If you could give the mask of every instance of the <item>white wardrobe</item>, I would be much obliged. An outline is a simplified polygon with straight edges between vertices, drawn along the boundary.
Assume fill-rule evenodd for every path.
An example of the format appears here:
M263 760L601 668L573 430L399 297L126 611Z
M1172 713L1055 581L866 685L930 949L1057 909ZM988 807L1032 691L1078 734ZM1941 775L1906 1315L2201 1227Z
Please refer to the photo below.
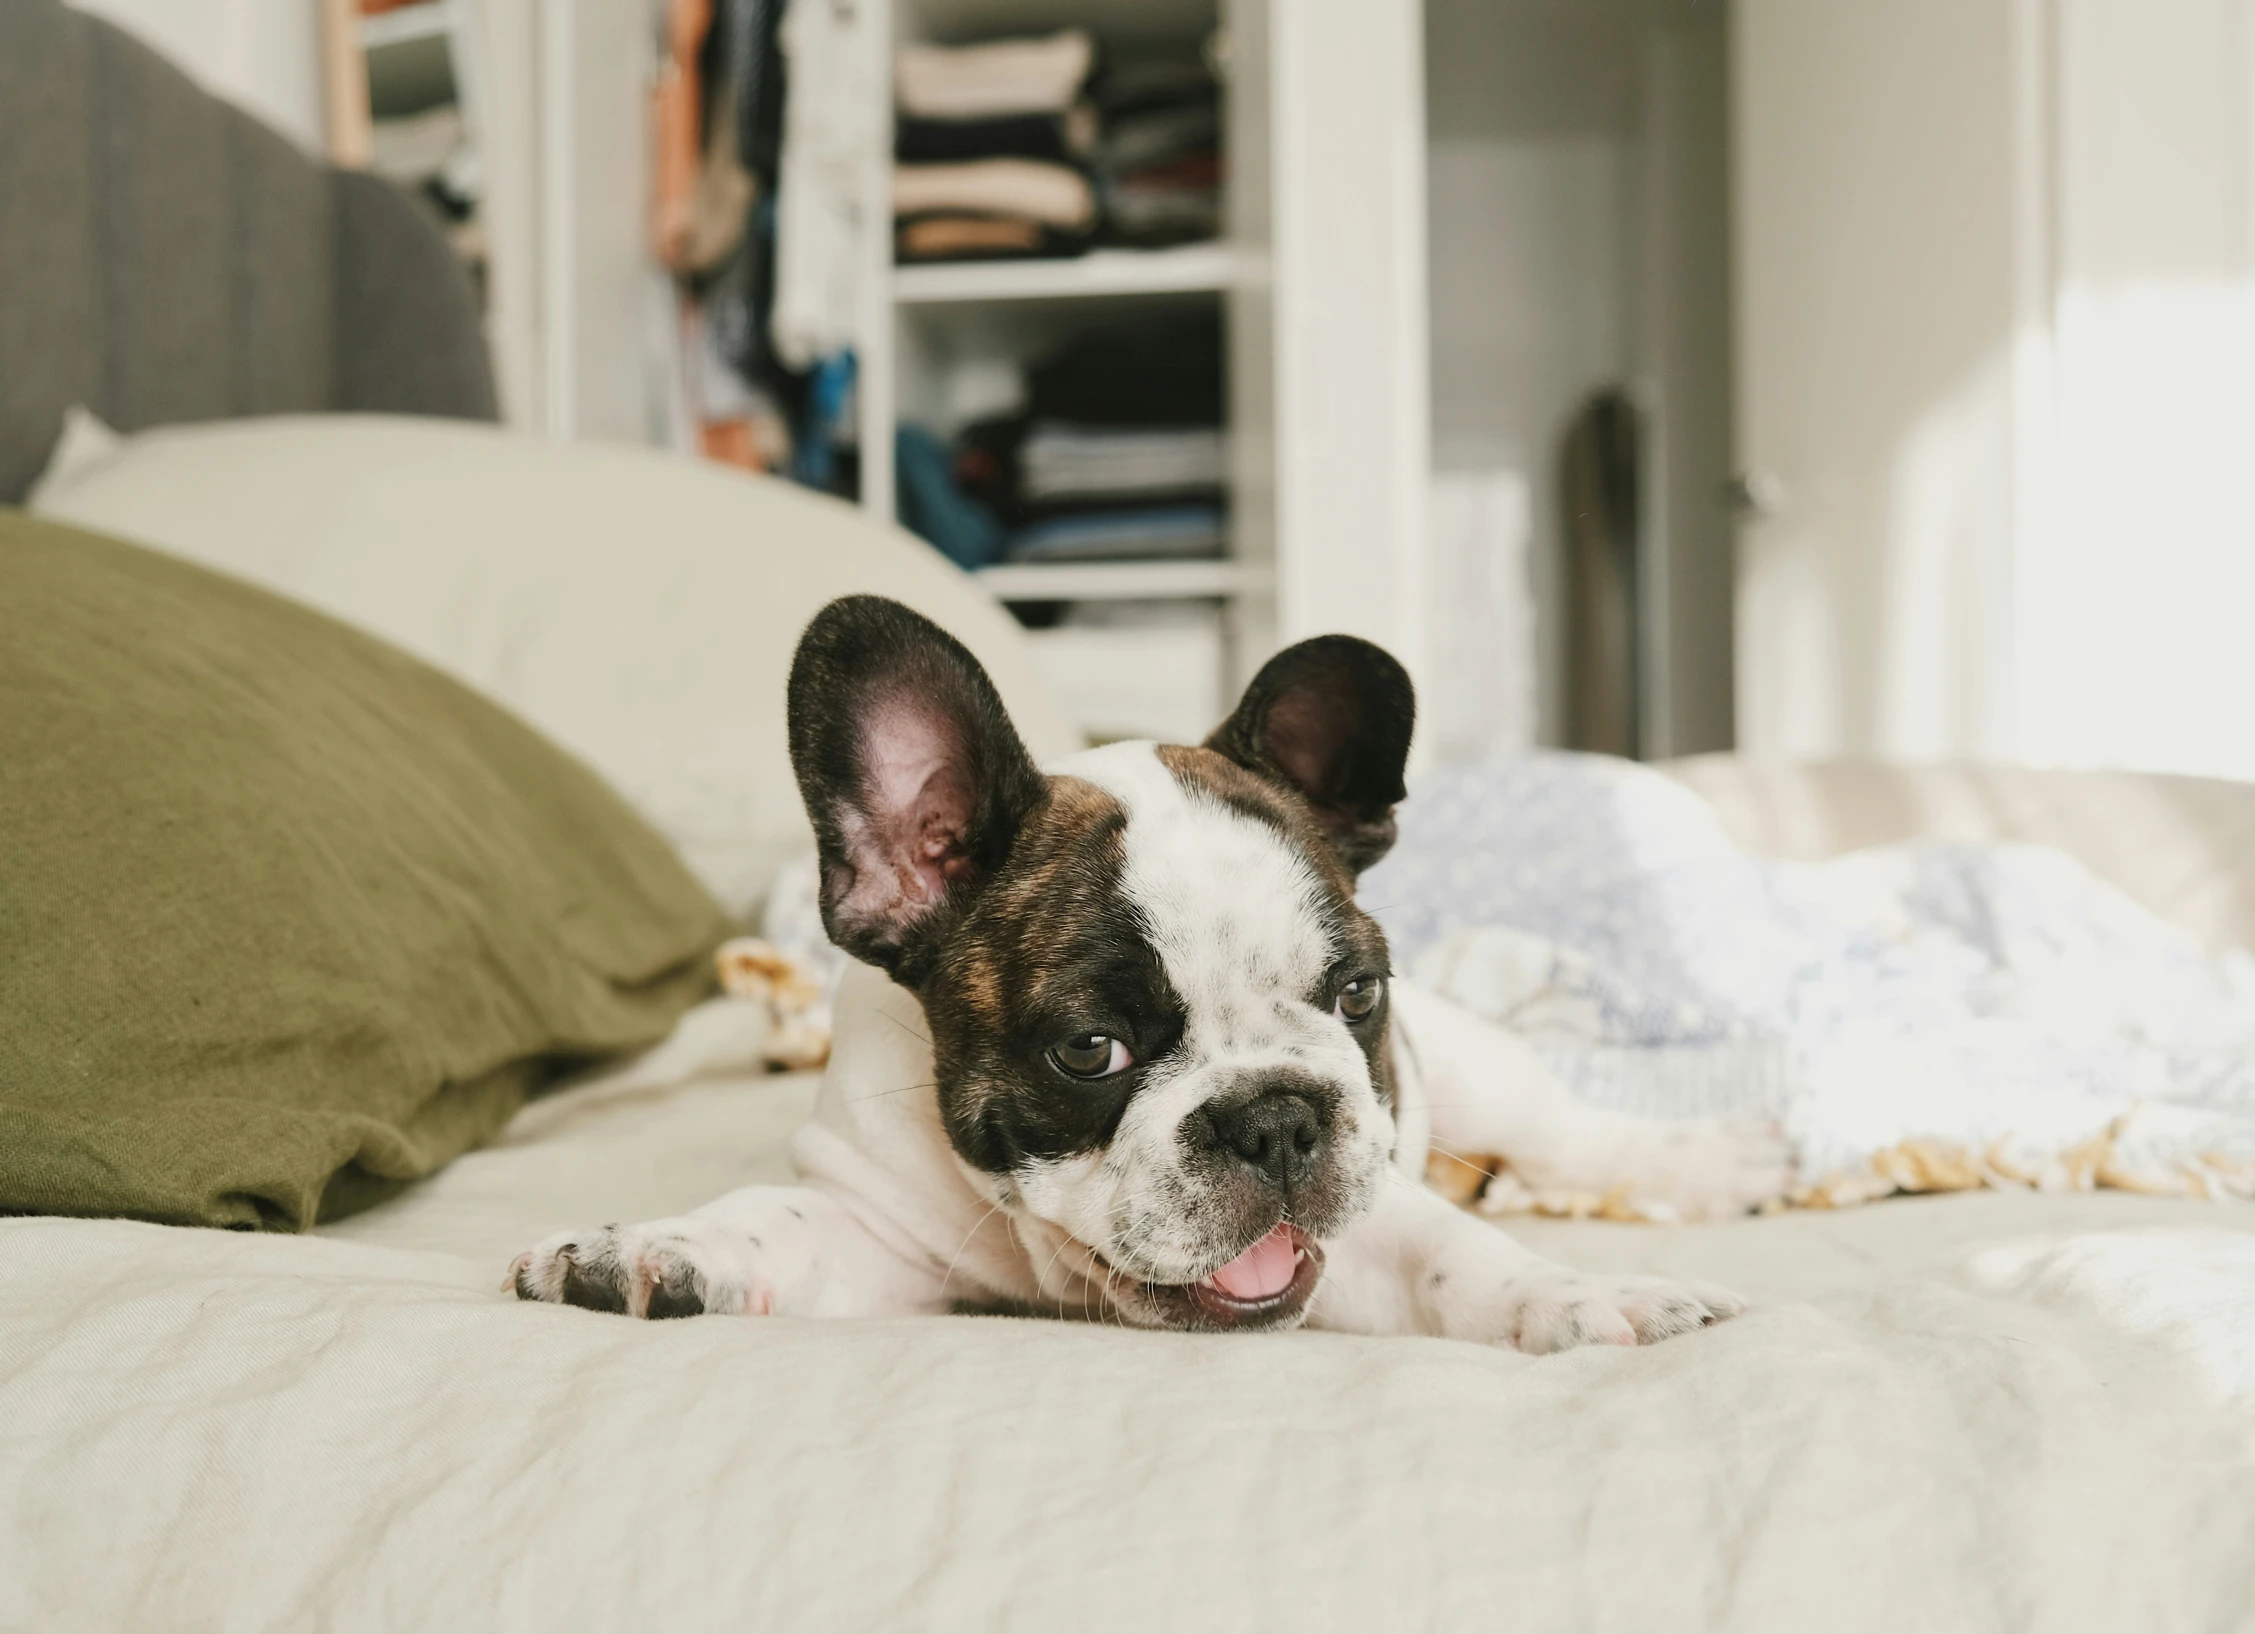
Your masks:
M997 566L983 575L993 593L1014 603L1076 604L1066 624L1032 632L1069 704L1092 736L1203 734L1258 663L1281 642L1336 629L1383 643L1417 672L1429 666L1425 501L1428 470L1421 6L1405 0L892 0L889 43L962 41L1082 26L1115 51L1155 45L1207 53L1224 81L1227 230L1221 241L1158 251L1103 250L1065 261L878 267L860 374L864 505L887 518L895 506L890 433L869 434L906 416L944 437L978 414L1006 406L1016 368L1076 330L1142 307L1218 304L1227 330L1231 526L1221 561ZM889 221L889 201L873 197L869 219Z

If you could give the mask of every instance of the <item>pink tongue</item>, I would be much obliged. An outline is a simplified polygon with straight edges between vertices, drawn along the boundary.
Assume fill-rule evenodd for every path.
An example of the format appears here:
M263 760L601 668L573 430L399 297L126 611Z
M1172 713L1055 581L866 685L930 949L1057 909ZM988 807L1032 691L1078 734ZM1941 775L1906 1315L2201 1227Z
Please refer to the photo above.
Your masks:
M1255 1301L1272 1297L1290 1286L1296 1270L1297 1253L1289 1230L1280 1224L1237 1257L1211 1274L1208 1279L1229 1297L1242 1301Z

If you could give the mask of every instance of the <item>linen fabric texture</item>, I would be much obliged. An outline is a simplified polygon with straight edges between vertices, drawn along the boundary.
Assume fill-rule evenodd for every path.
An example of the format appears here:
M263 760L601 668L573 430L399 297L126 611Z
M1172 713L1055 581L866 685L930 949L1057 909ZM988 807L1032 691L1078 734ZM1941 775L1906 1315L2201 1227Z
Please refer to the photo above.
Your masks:
M384 643L251 585L118 541L0 511L0 928L0 1211L129 1216L176 1223L299 1230L377 1199L485 1139L562 1066L653 1042L707 989L725 915L660 837L594 774L496 705Z

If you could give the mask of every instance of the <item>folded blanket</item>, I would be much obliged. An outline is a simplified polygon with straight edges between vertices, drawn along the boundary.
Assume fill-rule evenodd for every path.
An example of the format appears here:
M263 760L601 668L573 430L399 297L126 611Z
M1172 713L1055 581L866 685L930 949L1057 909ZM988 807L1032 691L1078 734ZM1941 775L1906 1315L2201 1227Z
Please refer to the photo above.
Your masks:
M1114 55L1108 59L1091 89L1108 126L1137 112L1198 102L1218 102L1219 89L1212 70L1200 55Z
M1106 509L1062 515L1018 529L1009 537L1004 554L1014 561L1084 561L1126 559L1196 559L1221 555L1227 540L1224 514L1217 505L1186 505Z
M1125 247L1152 249L1218 237L1222 228L1222 200L1217 186L1186 186L1167 181L1148 182L1134 176L1109 183L1102 193L1107 241Z
M1022 159L998 158L961 163L895 165L893 176L893 207L896 217L910 217L940 213L1016 217L1072 232L1090 228L1095 216L1094 192L1085 176L1067 165Z
M1196 509L1216 516L1227 510L1228 492L1225 484L1200 482L1177 489L1071 495L1014 504L1010 510L1011 519L1020 531L1038 524L1074 518L1086 518L1128 513Z
M1163 163L1191 153L1216 151L1220 138L1218 102L1207 100L1198 103L1161 107L1124 116L1106 123L1101 142L1102 159L1107 166L1120 172Z
M1361 896L1388 931L1398 968L1515 1028L1585 1099L1648 1115L1782 1118L1814 1179L1800 1201L1831 1206L1893 1191L2020 1185L2079 1190L2099 1185L2197 1196L2255 1195L2255 956L2209 952L2060 853L2031 846L1925 844L1880 848L1821 863L1780 862L1739 853L1699 797L1655 771L1593 756L1514 755L1441 776L1405 804L1398 848L1366 876ZM1504 1177L1487 1201L1498 1208L1539 1204Z
M1084 102L1063 113L1014 114L981 119L937 120L903 116L896 123L895 158L910 163L950 162L997 157L1016 157L1058 162L1086 158L1095 149L1096 123L1093 110Z
M902 262L1075 256L1088 249L1088 235L1062 232L1019 217L942 214L905 219L895 224L895 260Z
M1077 100L1094 64L1094 42L1085 30L1069 29L1043 38L1008 40L961 47L911 46L897 52L894 67L895 98L902 113L925 119L980 119L1024 113L1062 113Z
M1029 502L1078 495L1162 492L1217 485L1226 479L1226 442L1219 428L1144 428L1076 426L1052 421L1034 424L1019 453L1022 494Z

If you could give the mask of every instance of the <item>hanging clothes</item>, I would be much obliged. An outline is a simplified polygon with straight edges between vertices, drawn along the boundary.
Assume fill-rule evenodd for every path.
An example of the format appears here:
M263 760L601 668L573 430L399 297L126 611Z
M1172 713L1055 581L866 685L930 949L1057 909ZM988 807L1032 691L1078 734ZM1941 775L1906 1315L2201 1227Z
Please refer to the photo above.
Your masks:
M707 80L711 104L734 115L738 159L756 183L746 233L700 293L713 346L751 386L773 391L780 368L767 335L774 286L775 188L780 155L785 87L778 37L784 10L783 0L721 0L708 50Z
M777 197L774 300L769 331L776 355L790 368L804 370L851 347L858 329L865 288L864 168L886 143L887 98L874 36L878 0L792 0L778 36L792 88L784 106Z

